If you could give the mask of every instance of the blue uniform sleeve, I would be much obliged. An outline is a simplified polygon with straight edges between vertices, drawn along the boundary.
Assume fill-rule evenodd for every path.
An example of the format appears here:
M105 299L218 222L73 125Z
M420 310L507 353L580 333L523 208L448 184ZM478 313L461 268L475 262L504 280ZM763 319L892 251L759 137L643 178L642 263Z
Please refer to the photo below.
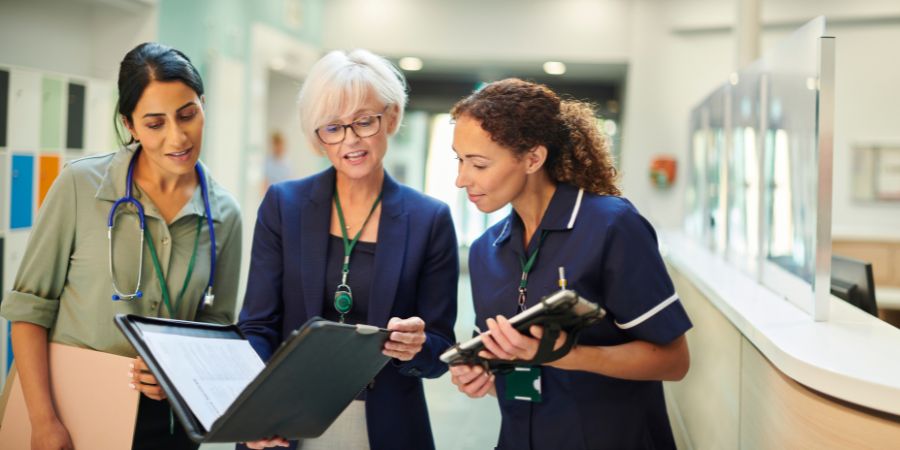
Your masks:
M421 270L417 284L417 311L419 316L425 323L426 341L422 349L412 360L400 364L399 369L402 374L430 378L440 377L449 367L439 360L439 356L456 340L453 329L457 313L457 295L459 272L459 254L454 227L449 209L446 205L441 205L433 222L429 237L427 262Z
M283 304L282 291L282 277L283 271L282 258L281 219L279 203L278 186L274 184L268 191L259 208L253 238L251 260L246 293L238 324L252 346L264 361L268 360L282 341Z
M659 252L656 234L649 222L629 205L618 212L609 225L605 242L602 265L605 306L618 327L636 339L664 345L684 334L692 325L678 297Z

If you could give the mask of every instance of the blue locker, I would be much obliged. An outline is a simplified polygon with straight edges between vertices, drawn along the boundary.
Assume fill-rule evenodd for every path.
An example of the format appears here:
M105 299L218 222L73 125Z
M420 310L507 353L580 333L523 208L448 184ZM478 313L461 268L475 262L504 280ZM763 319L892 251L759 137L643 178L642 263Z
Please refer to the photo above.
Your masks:
M34 157L30 155L12 155L11 180L10 223L10 229L28 228L32 226L32 214L34 202Z

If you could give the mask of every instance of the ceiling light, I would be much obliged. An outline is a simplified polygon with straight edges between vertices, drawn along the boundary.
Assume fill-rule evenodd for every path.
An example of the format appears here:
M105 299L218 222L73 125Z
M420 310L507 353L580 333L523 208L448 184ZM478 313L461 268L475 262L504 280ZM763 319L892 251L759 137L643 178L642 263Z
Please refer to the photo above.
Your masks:
M543 69L547 74L554 75L563 75L566 71L566 67L564 63L557 61L548 61L543 64Z
M406 71L417 71L422 69L423 63L421 59L416 57L404 57L399 60L399 64L400 68Z

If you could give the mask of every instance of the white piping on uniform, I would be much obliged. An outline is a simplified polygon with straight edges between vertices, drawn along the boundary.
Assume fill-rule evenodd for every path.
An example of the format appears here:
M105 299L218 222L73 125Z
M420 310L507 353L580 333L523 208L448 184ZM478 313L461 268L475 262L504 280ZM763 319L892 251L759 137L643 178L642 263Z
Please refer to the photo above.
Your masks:
M579 211L584 191L584 188L580 188L576 201L570 220L567 227L568 229L572 229L578 213Z
M492 244L492 246L497 246L499 241L503 238L506 232L510 222L508 219L505 223L503 228L497 238Z
M677 293L674 293L673 295L645 313L633 320L624 324L614 323L621 329L628 329L638 325L647 320L665 308L679 299Z

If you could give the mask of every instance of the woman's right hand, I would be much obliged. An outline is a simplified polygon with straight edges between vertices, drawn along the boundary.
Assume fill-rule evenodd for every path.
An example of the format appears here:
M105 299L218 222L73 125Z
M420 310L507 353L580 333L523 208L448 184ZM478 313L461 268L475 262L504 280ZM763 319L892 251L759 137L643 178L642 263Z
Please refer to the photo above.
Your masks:
M496 395L495 386L495 376L487 371L481 366L469 365L454 365L450 366L451 382L457 386L458 390L472 398L481 398L488 394Z
M40 423L32 423L31 446L31 450L73 450L74 446L67 430L63 424L56 418Z

